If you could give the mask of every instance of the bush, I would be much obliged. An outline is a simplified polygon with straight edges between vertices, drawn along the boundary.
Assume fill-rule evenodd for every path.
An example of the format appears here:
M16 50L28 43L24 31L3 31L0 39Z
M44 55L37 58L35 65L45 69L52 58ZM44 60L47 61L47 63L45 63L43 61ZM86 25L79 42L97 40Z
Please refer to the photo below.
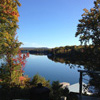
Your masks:
M38 74L36 74L33 78L31 82L32 87L33 86L37 86L38 83L42 83L43 86L50 88L50 84L49 81L50 83L49 79L48 81L43 77Z
M68 88L63 89L62 86L63 85L60 85L59 81L53 81L51 88L50 96L50 100L61 100L62 95L63 96L66 96L67 97L69 93L69 92Z

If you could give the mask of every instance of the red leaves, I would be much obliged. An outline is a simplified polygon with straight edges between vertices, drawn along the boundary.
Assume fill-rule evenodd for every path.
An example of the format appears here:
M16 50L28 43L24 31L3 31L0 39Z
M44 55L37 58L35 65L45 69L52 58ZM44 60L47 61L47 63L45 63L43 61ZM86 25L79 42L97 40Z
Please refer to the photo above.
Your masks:
M24 76L20 76L19 79L21 81L25 80L26 78Z
M29 57L29 51L27 54L27 57Z
M18 18L19 16L20 15L16 12L15 11L11 12L11 16L12 14L14 16L15 14Z
M4 7L3 13L8 15L9 14L13 16L15 16L19 17L19 13L15 11L12 11L12 8L10 6L6 6L2 4L0 5L3 9Z
M26 55L24 53L23 55L23 60L27 59L26 58Z
M14 62L17 62L17 59L13 59Z
M2 79L0 79L0 82L2 82Z
M8 5L10 2L11 1L7 0Z
M21 65L20 71L23 73L24 71L23 70L25 66L26 62L26 58L29 57L29 53L23 54L22 54L20 50L17 56L18 57L11 59L13 60L13 64L14 66L18 66ZM19 70L19 69L18 68L18 70Z
M0 5L2 8L6 8L7 7L3 4Z

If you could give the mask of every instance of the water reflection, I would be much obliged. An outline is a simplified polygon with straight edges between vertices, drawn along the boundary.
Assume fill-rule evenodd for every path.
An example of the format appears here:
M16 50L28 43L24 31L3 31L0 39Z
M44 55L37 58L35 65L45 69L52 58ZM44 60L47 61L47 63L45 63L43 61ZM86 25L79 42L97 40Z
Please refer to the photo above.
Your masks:
M33 78L34 75L38 73L39 74L44 77L52 83L52 81L60 80L58 81L63 82L70 82L68 83L73 84L79 82L79 74L77 70L80 69L84 69L84 66L80 66L77 64L70 64L72 63L67 64L59 62L55 62L50 59L49 60L47 56L45 56L37 55L39 56L35 55L30 55L30 56L27 60L26 66L25 69L25 73L23 73L27 75L32 78Z
M100 58L99 55L95 56L96 55L91 55L94 57L91 57L87 59L86 60L83 56L84 59L80 59L79 61L79 59L75 59L74 57L74 59L69 57L70 58L65 57L67 58L63 57L52 56L48 56L48 58L55 62L66 63L64 64L68 65L71 69L76 67L78 68L81 68L81 66L84 66L84 70L91 71L96 72L94 71L99 71L99 73L100 73L100 59L98 58ZM96 74L95 73L91 73L87 72L83 75L85 76L83 79L85 79L87 82L89 86L93 86L94 90L97 89L95 90L99 92L95 92L100 95L100 74ZM85 78L86 77L87 74L89 77L89 79L87 76L87 79Z
M100 70L99 64L96 63L91 61L86 61L85 59L85 61L81 59L80 60L74 59L70 59L66 57L66 58L52 56L42 55L44 54L40 55L33 55L31 53L29 58L27 58L27 63L26 63L24 71L25 71L24 75L27 75L32 79L34 75L38 74L37 73L46 78L46 80L50 80L51 84L53 80L54 81L58 81L59 80L61 82L67 82L71 84L74 84L79 82L79 72L77 70L81 69L84 70L82 69L89 70ZM86 75L84 75L84 78L89 80L91 81L82 80L86 83L88 83L92 86L93 85L98 90L100 90L100 75L95 75L90 73L86 73ZM1 62L3 61L1 58ZM90 75L90 79L89 77Z

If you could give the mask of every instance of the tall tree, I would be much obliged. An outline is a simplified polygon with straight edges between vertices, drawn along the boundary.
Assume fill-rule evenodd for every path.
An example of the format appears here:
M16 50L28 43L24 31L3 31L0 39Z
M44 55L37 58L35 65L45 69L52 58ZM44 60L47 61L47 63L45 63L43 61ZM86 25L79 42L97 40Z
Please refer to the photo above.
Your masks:
M22 68L25 63L25 61L26 55L21 56L20 52L19 51L19 47L21 44L21 42L19 42L17 37L16 36L16 31L18 27L18 23L17 25L19 15L18 10L18 6L22 6L21 5L19 2L19 0L0 0L0 54L4 55L4 56L6 60L6 64L2 64L1 68L0 69L0 79L2 79L4 83L6 83L10 84L14 83L14 82L19 84L20 82L20 76L22 76L23 70L22 72Z
M100 71L100 0L96 0L95 2L94 0L94 8L91 8L89 12L86 8L84 9L82 9L86 12L82 14L82 19L79 20L80 23L78 24L77 28L76 37L79 36L81 43L87 45L90 41L90 45L91 44L93 45L88 48L87 49L87 46L85 50L87 54L88 55L86 59L85 57L86 60L88 57L88 65L84 67L87 68L89 70L96 71ZM91 85L95 86L95 87L98 91L99 96L100 94L100 75L89 74L91 78L90 77L90 81L89 81Z
M92 44L96 46L100 46L100 0L96 0L98 1L94 1L94 6L95 4L94 8L91 8L89 12L86 8L84 9L82 9L86 12L82 14L82 19L79 20L80 23L78 24L77 29L76 37L79 36L81 37L79 37L81 42L82 43L87 44L88 42L92 42Z
M19 46L20 46L20 41L19 43L17 39L15 39L15 37L16 31L18 27L18 26L17 24L19 15L17 7L18 6L22 5L17 1L19 0L0 0L0 42L1 40L0 45L0 54L7 54L7 53L15 55L17 54Z

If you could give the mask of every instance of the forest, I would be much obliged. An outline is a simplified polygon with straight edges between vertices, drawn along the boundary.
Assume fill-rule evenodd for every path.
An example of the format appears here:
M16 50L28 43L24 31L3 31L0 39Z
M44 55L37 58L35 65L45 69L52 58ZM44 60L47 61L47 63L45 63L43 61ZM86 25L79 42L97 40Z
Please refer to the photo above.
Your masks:
M64 95L64 96L68 97L68 100L76 100L78 99L76 95L76 94L71 93L70 94L68 89L62 89L60 83L59 85L59 81L55 82L55 81L50 85L48 80L38 75L33 76L32 80L27 76L23 74L26 62L26 58L29 57L29 53L35 53L45 54L49 56L47 57L54 61L59 61L63 63L63 62L67 64L72 63L77 64L84 65L86 70L91 71L99 71L100 73L100 0L98 0L94 1L94 7L89 10L88 11L85 7L82 17L79 21L79 23L77 26L77 31L75 35L75 38L79 36L79 40L81 44L80 46L72 46L58 47L50 49L31 50L28 52L23 54L20 49L22 42L19 41L16 35L17 35L17 29L19 28L18 24L18 20L19 16L18 8L19 6L19 10L21 5L19 1L19 0L0 0L0 59L4 59L5 63L1 63L0 68L0 99L2 100L6 100L19 99L28 99L32 96L30 92L32 88L38 86L40 82L41 83L50 90L50 94L48 99L53 100L58 100L62 99L60 97ZM100 98L100 74L87 73L90 77L89 85L94 87L94 89L97 90L97 94L92 94ZM36 99L40 100L40 98Z

